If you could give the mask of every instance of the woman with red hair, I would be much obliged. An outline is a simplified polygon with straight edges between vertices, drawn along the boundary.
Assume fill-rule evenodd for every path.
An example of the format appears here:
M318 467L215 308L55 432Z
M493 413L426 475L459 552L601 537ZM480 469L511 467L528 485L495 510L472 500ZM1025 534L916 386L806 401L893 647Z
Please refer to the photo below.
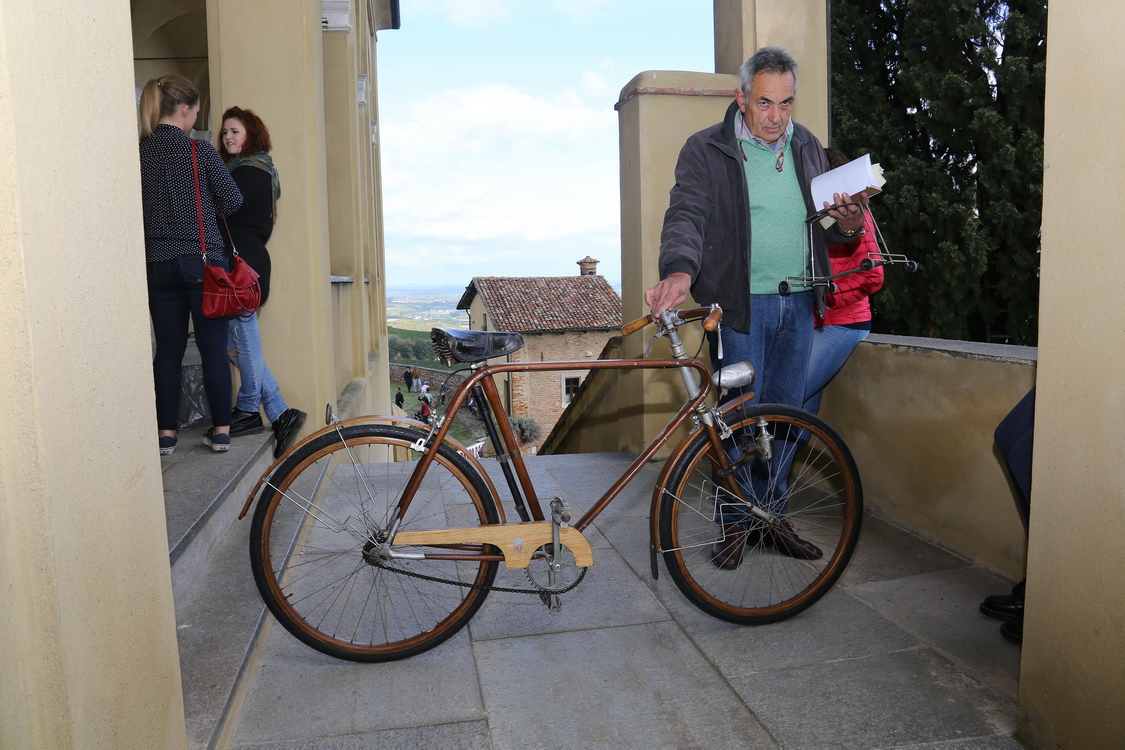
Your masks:
M273 229L280 190L278 173L269 154L271 144L268 130L260 118L250 110L232 106L224 112L219 142L219 152L244 198L241 209L230 217L229 226L232 241L239 254L259 275L263 306L268 299L272 266L266 246ZM241 384L233 412L231 426L231 435L253 434L265 429L258 407L264 408L275 435L274 458L280 457L305 420L307 413L288 406L281 395L279 385L264 361L256 312L248 318L235 316L230 319L229 349L232 358L239 369Z

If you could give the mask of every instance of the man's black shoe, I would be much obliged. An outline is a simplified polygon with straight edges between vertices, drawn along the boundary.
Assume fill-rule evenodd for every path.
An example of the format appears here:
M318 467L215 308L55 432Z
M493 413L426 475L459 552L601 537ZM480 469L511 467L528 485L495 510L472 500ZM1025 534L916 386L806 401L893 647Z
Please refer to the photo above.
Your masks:
M1022 617L1007 620L1000 626L1000 632L1003 638L1019 646L1022 646L1022 629L1023 619Z
M1024 601L1025 581L1022 581L1012 588L1011 594L989 596L982 602L979 609L982 614L996 619L1005 620L1018 619L1022 621L1024 609Z
M305 412L293 408L289 408L273 421L272 425L275 437L274 459L279 458L285 451L292 439L303 424L307 416Z
M236 407L232 410L232 417L230 435L235 436L246 435L258 433L264 431L264 424L260 413L256 411L252 412L240 409Z

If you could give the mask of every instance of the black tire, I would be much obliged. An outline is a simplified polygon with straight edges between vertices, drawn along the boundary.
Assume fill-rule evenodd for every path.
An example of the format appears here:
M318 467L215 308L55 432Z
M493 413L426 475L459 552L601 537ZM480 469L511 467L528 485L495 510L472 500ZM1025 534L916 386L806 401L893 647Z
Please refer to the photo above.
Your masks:
M255 510L250 536L250 560L256 584L270 611L291 634L315 649L343 660L378 662L405 658L437 646L461 629L479 609L488 589L469 588L402 575L404 571L489 587L496 577L497 562L388 559L376 566L365 556L393 519L401 492L422 454L410 448L427 433L396 426L361 423L324 434L292 453L268 480ZM460 527L499 522L491 492L470 463L448 445L441 446L398 529Z
M749 494L766 494L759 489L780 487L776 476L784 459L791 461L784 491L779 491L775 503L755 497L748 498L756 504L772 506L802 540L810 542L824 552L821 559L795 559L778 552L769 533L739 531L746 542L740 564L732 570L720 570L711 559L712 544L726 538L717 516L717 498L723 497L724 521L742 512L740 504L725 505L730 495L716 486L711 443L703 432L680 454L662 489L658 512L660 544L671 576L685 596L700 609L720 619L741 624L763 624L782 620L804 611L824 595L840 577L856 546L862 518L862 491L855 463L840 437L824 421L800 409L774 404L740 407L726 416L735 436L723 443L729 455L733 449L752 459L739 470L739 485ZM764 418L773 439L775 460L764 461L754 439ZM751 518L743 522L749 529L761 523ZM754 472L757 478L751 484L746 472ZM800 446L798 436L808 439Z

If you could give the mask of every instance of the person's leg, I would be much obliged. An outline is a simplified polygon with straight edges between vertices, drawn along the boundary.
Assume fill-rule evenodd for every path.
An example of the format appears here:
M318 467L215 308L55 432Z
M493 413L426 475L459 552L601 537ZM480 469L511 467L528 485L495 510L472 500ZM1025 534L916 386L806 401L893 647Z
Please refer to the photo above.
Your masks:
M231 418L231 378L227 350L229 334L228 318L207 319L202 312L202 257L193 255L181 257L181 267L185 283L190 284L198 275L199 283L190 285L187 292L195 334L196 345L200 352L204 385L211 411L214 434L229 434Z
M179 276L173 272L174 260L147 264L149 306L156 344L153 367L158 427L161 436L175 436L178 425L178 414L183 358L187 345L189 307L186 294L177 281Z
M814 414L818 414L824 389L844 365L857 344L866 338L870 331L831 325L815 329L813 333L805 391L804 409Z
M1016 500L1024 522L1028 522L1030 511L1031 471L1034 425L1035 388L1032 388L999 424L994 433L994 438L998 449L1012 478L1016 491Z
M239 370L240 384L235 403L236 407L243 411L256 413L259 407L261 386L262 370L260 339L257 322L257 313L249 318L243 318L239 316L232 316L228 321L229 331L228 353L233 351L232 358Z

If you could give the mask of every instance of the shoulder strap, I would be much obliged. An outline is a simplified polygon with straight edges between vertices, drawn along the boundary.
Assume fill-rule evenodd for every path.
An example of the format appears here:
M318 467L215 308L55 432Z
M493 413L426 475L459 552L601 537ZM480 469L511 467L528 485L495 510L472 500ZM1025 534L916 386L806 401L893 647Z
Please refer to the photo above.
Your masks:
M195 139L191 139L192 161L197 209L200 237L201 251L205 261L206 259L206 247L204 229L204 223L202 213L202 207L199 177L198 164L196 153L196 148L197 144Z

